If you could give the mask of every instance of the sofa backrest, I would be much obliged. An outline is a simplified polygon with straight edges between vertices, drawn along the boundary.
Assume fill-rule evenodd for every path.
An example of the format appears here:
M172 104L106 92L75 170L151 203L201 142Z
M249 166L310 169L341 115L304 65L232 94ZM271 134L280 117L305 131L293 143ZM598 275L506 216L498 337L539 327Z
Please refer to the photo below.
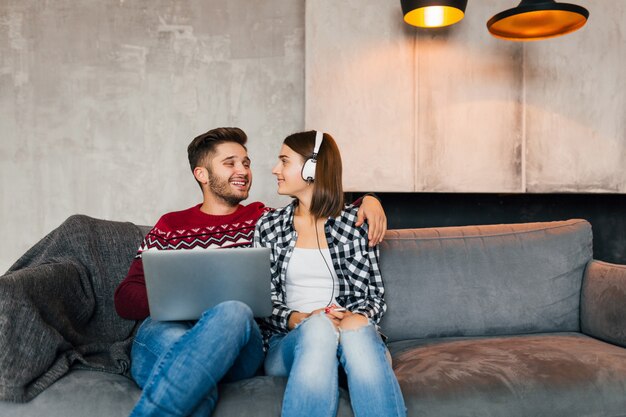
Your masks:
M381 323L382 330L391 341L418 338L462 336L479 336L579 330L579 316L580 294L584 269L592 257L592 240L591 225L585 220L576 219L556 222L434 228L389 230L381 245L381 270L385 286L385 297L388 309Z

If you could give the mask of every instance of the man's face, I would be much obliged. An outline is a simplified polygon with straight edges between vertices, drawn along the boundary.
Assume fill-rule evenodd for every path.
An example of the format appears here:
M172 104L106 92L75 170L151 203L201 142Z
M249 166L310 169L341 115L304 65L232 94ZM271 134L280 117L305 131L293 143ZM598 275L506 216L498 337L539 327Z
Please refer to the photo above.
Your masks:
M248 198L250 188L252 181L252 173L250 167L250 160L244 147L234 142L226 142L216 146L214 154L207 167L208 175L209 179L208 184L208 191L218 198L233 206Z

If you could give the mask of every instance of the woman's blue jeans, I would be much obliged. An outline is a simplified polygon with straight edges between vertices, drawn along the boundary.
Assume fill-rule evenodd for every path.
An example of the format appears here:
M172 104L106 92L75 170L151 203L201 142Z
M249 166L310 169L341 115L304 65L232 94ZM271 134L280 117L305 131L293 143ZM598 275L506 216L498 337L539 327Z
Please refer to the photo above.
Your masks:
M131 413L131 417L146 416L209 416L215 407L217 400L217 383L223 379L233 381L254 376L264 359L262 337L249 307L241 302L229 301L220 304L204 312L197 322L159 322L148 318L143 322L136 335L131 352L132 363L131 372L134 379L143 390L140 399Z
M352 408L356 417L377 416L406 416L406 410L400 387L387 357L388 351L378 332L372 324L353 330L336 330L331 321L323 314L317 314L307 319L286 335L276 335L272 337L264 368L268 375L279 376L289 376L283 400L282 416L327 416L331 417L336 415L339 395L338 388L338 366L340 362L346 372Z

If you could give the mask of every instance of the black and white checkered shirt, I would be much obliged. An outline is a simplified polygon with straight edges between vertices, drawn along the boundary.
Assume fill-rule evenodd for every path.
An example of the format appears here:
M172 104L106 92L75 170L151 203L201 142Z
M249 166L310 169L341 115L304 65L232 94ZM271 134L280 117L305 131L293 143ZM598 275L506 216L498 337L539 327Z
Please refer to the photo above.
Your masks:
M336 298L338 304L355 313L362 313L377 324L386 310L384 299L384 288L379 266L379 247L369 247L367 236L368 232L366 223L356 228L358 206L347 205L338 217L328 219L325 223L325 233L334 268L339 280L339 292ZM295 246L297 237L293 224L293 219L296 200L289 205L265 214L258 221L254 235L254 247L267 247L271 249L271 294L273 306L272 316L262 320L261 325L266 341L272 334L288 332L288 320L292 310L287 307L285 283L287 267Z

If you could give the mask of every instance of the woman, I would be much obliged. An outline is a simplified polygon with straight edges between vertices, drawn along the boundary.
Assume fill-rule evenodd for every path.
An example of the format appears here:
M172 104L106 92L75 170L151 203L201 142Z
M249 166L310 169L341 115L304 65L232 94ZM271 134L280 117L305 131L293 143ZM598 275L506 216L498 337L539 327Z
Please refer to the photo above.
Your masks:
M264 322L264 335L270 346L264 367L268 375L289 377L284 397L282 416L335 416L338 404L338 362L342 365L347 377L353 411L356 417L371 416L404 416L406 412L400 389L388 359L389 354L376 326L386 308L383 298L384 290L378 263L378 248L368 246L366 225L355 227L357 208L351 205L344 207L341 158L336 144L331 135L310 131L291 135L284 140L277 163L272 172L278 179L278 194L293 196L295 201L283 208L269 213L259 220L255 232L255 246L271 247L273 315Z

